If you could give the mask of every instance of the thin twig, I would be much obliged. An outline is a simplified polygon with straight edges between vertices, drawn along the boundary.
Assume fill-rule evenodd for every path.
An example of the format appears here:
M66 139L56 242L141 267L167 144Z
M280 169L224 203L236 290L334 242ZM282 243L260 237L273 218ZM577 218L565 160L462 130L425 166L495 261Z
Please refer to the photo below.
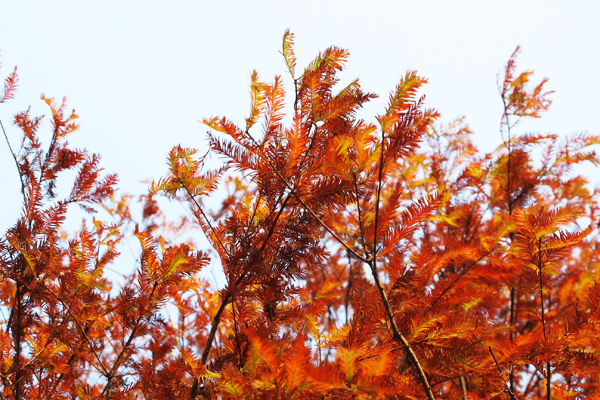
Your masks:
M366 245L366 241L364 235L364 229L363 225L362 212L360 204L359 192L358 188L357 177L355 172L353 172L353 175L355 187L355 194L357 206L358 216L359 228L360 230L361 240L365 254L368 258L368 251Z
M223 243L221 239L208 218L205 213L203 209L189 190L189 188L177 177L178 182L180 183L192 201L196 206L211 230L217 239L220 245L224 252L229 256L229 252Z
M434 395L425 373L419 361L410 344L407 340L401 333L395 321L392 309L384 289L379 278L379 276L376 270L373 262L370 266L377 287L385 307L386 311L394 336L394 341L401 343L409 355L417 370L428 399L431 400L435 400Z
M110 395L111 381L127 348L130 346L141 323L143 316L143 311L145 310L140 310L140 313L138 317L135 325L127 341L124 345L120 352L111 369L106 376L107 378L107 383L103 390L101 395L103 395L106 391L108 399ZM147 298L152 298L157 287L160 281L156 281L153 286L152 290Z
M539 276L540 290L539 288L541 307L541 316L544 339L545 343L548 341L547 334L544 305L543 290L543 275L542 252L542 236L538 240L538 262ZM551 400L551 373L550 356L548 353L548 359L546 365L546 380L547 400Z
M377 244L377 234L379 218L379 208L380 202L381 192L383 185L383 165L384 159L385 137L385 132L382 128L382 132L379 168L378 175L378 184L376 196L374 226L373 253L373 269L374 273L377 271L376 266Z
M496 366L502 377L504 375L501 369L493 351L491 346L488 346L490 352L492 356ZM510 387L505 383L506 388L504 391L509 394L512 400L517 400L517 399L514 394Z
M435 299L427 309L427 311L431 310L433 307L454 285L460 279L474 266L478 263L485 257L490 254L493 250L492 248L491 250L481 256L470 265L468 267L464 268L455 280L443 290L441 294Z
M392 328L394 339L397 342L401 343L406 350L414 364L417 370L424 389L429 400L435 400L433 392L426 375L417 357L409 343L401 333L396 323L392 309L384 289L379 278L376 259L377 255L377 238L378 220L380 197L383 184L383 170L385 139L385 131L382 130L382 138L379 170L377 194L376 195L374 229L373 252L372 260L368 264L370 265L372 274L379 292Z
M320 225L340 243L344 247L351 253L360 260L368 264L373 260L363 256L358 253L347 244L328 226L316 214L312 209L297 193L288 183L278 170L272 163L272 162L265 157L266 160L270 165L273 170L286 187L290 192L302 205Z
M211 329L207 338L207 343L203 351L201 361L203 365L207 362L210 351L224 310L231 298L235 290L246 277L250 269L246 268L231 287L224 297L211 325ZM261 247L255 254L248 264L250 266L254 264L260 255L264 251L269 240L275 231L275 228L282 213L291 197L289 193L287 197L284 201ZM198 394L199 380L196 376L194 379L191 394L192 399Z
M504 112L503 117L506 123L508 140L505 144L508 152L507 165L507 205L509 213L509 216L512 216L513 207L513 203L511 200L511 157L512 153L511 142L511 129L505 95L505 90L501 94ZM514 338L514 333L512 328L514 327L516 323L514 315L515 313L515 288L511 286L510 295L510 322L511 330L509 335L511 343ZM514 391L514 375L511 369L509 379L510 385L510 389ZM513 234L511 231L510 238L512 244L513 238Z
M429 400L435 400L435 398L424 371L419 361L409 343L400 332L394 320L393 313L387 297L379 279L378 275L374 269L374 259L364 257L359 254L341 239L330 227L325 224L298 194L295 189L290 186L286 179L282 176L280 172L267 157L261 155L265 161L267 161L271 168L290 192L317 221L324 228L343 246L351 253L360 260L370 265L378 288L386 309L387 314L391 324L395 340L401 343L408 353L416 367Z
M13 150L10 143L1 120L0 121L0 128L1 126L6 141L12 156L15 162L19 176L21 185L21 192L25 201L25 187L19 164L16 155Z
M38 280L38 283L50 293L57 300L62 304L65 308L67 312L73 319L73 320L81 332L81 333L91 349L95 357L101 365L102 371L105 376L108 374L108 371L92 344L91 341L84 330L79 321L73 313L68 305L64 303L64 301L49 288L44 284Z
M224 297L211 325L211 329L208 336L206 345L203 351L201 360L202 364L206 363L222 316L223 311L230 300L233 292L237 286L241 283L248 273L250 269L245 269ZM274 232L279 219L292 195L296 191L288 185L279 172L263 154L263 158L267 160L270 165L284 182L286 186L290 191L282 204L260 249L254 255L248 265L252 265L262 253ZM199 381L195 376L191 393L192 398L197 394ZM306 155L311 149L316 137L316 130L311 142L305 154ZM246 134L257 147L260 147L254 138L247 132ZM203 211L197 204L201 212ZM282 196L278 200L279 203ZM193 199L193 196L189 196Z
M347 250L348 265L349 271L348 281L346 289L345 302L345 323L348 324L349 319L348 315L349 305L349 298L353 283L352 261L350 252Z
M16 287L17 317L16 322L17 328L15 333L13 329L13 336L15 336L15 363L16 367L15 378L15 399L20 400L21 392L21 367L20 363L21 353L21 339L22 331L21 333L22 309L22 302L21 283L17 280Z
M242 370L242 359L240 343L239 338L239 334L236 317L235 314L236 313L235 308L235 299L232 299L231 303L232 305L232 313L233 317L235 334L236 338L236 344L238 355L237 353L238 359L238 369Z

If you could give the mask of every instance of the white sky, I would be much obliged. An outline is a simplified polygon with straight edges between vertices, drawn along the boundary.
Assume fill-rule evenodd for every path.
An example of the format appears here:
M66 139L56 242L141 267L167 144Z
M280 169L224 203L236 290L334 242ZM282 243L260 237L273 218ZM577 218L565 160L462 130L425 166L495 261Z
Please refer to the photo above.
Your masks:
M345 82L359 76L364 89L382 96L364 114L370 117L383 109L388 93L407 69L415 69L430 80L424 91L428 106L441 110L443 122L464 115L481 149L490 151L500 143L501 102L497 92L496 76L518 43L523 48L517 67L536 70L535 82L548 75L548 89L556 91L550 112L543 119L519 125L518 133L530 130L563 134L585 131L600 134L599 103L600 1L402 1L334 1L114 1L51 1L1 0L0 5L0 55L2 80L17 64L21 83L16 99L0 106L0 117L14 146L18 145L19 133L12 125L12 115L31 106L34 115L49 114L49 109L39 98L41 93L58 98L68 97L68 108L75 108L80 117L81 130L70 138L70 144L102 154L105 172L119 172L121 189L138 194L146 190L141 179L156 179L164 174L166 154L175 145L202 148L206 128L197 122L202 116L225 115L240 123L249 110L248 82L251 71L257 69L265 81L286 72L280 52L282 34L288 26L296 35L296 51L300 71L319 51L333 44L350 50L352 56L342 77ZM14 223L21 208L18 177L4 138L0 144L0 232ZM594 183L600 182L600 172L590 168L586 172ZM49 133L49 122L41 132Z

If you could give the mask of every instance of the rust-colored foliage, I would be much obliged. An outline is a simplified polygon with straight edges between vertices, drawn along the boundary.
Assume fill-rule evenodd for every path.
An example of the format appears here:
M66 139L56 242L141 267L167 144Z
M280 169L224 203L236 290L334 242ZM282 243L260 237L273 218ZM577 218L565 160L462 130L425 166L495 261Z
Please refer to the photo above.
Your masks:
M0 331L0 394L5 399L45 398L182 399L600 399L600 287L598 283L598 190L591 192L586 178L570 173L575 163L600 163L592 147L600 143L598 136L576 135L563 139L551 134L510 134L520 118L537 117L550 106L545 80L530 90L531 71L516 74L516 50L509 60L499 84L504 110L500 120L504 143L488 155L478 151L463 120L439 126L437 111L426 108L420 92L426 80L411 70L403 76L374 122L365 122L356 115L376 95L363 91L357 79L338 89L338 77L350 53L335 46L324 50L298 75L292 33L285 32L282 52L292 84L287 94L282 76L263 83L255 71L251 76L249 114L241 128L224 116L203 119L209 129L209 152L225 160L221 167L208 169L205 154L178 145L168 153L169 175L152 183L149 194L142 197L143 215L137 219L130 210L131 196L114 196L116 175L101 177L98 156L69 148L65 138L77 129L75 113L65 113L65 105L43 97L52 112L53 134L49 146L41 146L37 132L41 118L20 112L13 122L24 134L19 152L12 150L22 183L23 212L0 241L0 295L5 316ZM141 246L137 270L118 290L103 272L117 260L119 244L131 229ZM193 226L203 231L226 278L219 291L197 274L209 261L209 254L174 239ZM71 202L92 213L98 206L111 216L111 223L92 217L68 240L61 229ZM156 198L160 194L188 205L195 218L171 222L162 212ZM57 176L66 169L78 169L70 194L56 187ZM18 80L14 72L7 79L1 101L12 98Z

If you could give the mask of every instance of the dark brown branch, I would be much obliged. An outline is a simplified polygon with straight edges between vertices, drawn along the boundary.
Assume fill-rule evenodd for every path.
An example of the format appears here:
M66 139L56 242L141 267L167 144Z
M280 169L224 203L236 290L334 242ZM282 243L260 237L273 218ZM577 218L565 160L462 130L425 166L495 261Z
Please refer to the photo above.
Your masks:
M24 202L26 202L25 193L25 186L17 157L12 148L10 142L8 138L1 120L0 121L0 128L1 126L6 141L12 156L16 165L20 180L21 186L21 192L24 199Z
M504 375L499 365L491 346L488 346L490 352L492 356L496 366L501 376ZM510 387L505 383L506 388L504 392L508 393L512 400L517 400L517 399L514 394Z
M110 397L111 381L118 368L122 358L125 352L132 342L144 316L144 310L140 310L140 313L137 320L127 341L121 350L110 371L106 375L107 379L107 383L104 388L101 396L106 393L107 400ZM160 281L156 281L153 286L152 290L147 298L152 298L157 287Z
M204 366L207 360L223 313L225 308L229 302L235 289L243 281L251 268L247 267L242 273L224 297L211 325L211 329L207 338L207 343L203 351L201 361ZM288 194L281 207L261 247L254 255L248 266L253 265L265 249L269 240L274 233L277 223L292 194ZM198 377L194 377L194 380L191 393L192 400L197 394L199 383Z
M42 283L38 281L38 283L52 295L55 299L61 303L66 310L68 314L72 317L74 322L77 326L88 345L92 351L95 357L99 363L102 370L101 372L107 377L108 371L99 355L96 350L93 346L90 340L85 331L81 325L79 321L73 313L68 305L64 303L62 299L51 290Z
M395 321L392 309L384 289L381 283L376 268L374 260L370 265L373 276L386 310L386 312L392 328L394 340L399 343L404 347L417 370L424 389L429 400L435 400L434 394L418 358L407 340L401 333Z
M426 375L417 357L409 343L401 333L396 323L392 309L384 289L379 278L376 259L377 255L377 238L378 220L380 197L383 184L383 167L384 157L385 133L382 129L382 138L377 193L376 198L375 211L374 230L373 257L372 261L368 263L370 265L372 274L379 292L392 328L394 340L402 345L406 350L409 356L416 368L424 390L429 400L436 400Z
M385 137L385 132L382 128L382 138L380 154L380 158L378 176L378 185L376 194L375 213L374 226L373 253L373 271L376 272L377 241L377 234L379 218L379 209L381 192L383 185L383 165L384 159Z
M544 305L543 288L543 275L542 252L542 241L543 237L538 238L538 267L540 290L541 314L542 326L544 338L545 343L547 343L547 331L546 326ZM550 356L548 353L548 359L546 365L546 380L547 400L551 400L551 373Z
M206 215L203 209L190 192L188 187L177 177L178 182L180 183L192 201L200 212L206 222L213 233L217 239L220 246L225 253L229 255L229 253L227 249L224 245L222 241Z
M442 291L442 292L431 304L427 309L427 311L431 310L438 301L455 285L457 281L461 279L468 271L485 257L490 254L493 250L492 248L490 251L489 251L483 255L470 265L468 267L464 268L456 279Z
M234 325L234 330L235 332L238 361L238 369L242 369L242 357L240 344L239 337L239 333L238 326L235 314L235 299L232 299L231 303L232 305L232 310Z
M348 316L349 304L349 298L353 283L352 261L350 252L347 250L348 265L349 271L348 281L346 289L345 302L345 323L348 324L349 320Z
M14 390L15 394L15 399L20 400L21 396L21 367L20 363L21 351L21 337L22 306L22 301L21 284L18 280L16 283L16 300L17 312L15 324L16 324L16 330L13 330L14 339L15 343L15 366L14 364L15 372L15 386Z
M267 161L270 165L279 178L290 192L302 205L321 226L330 234L344 247L351 253L360 260L368 264L373 260L363 256L359 254L347 244L328 226L321 220L312 209L296 192L288 183L271 161L267 159Z
M361 210L359 194L357 179L356 173L354 171L353 175L355 187L355 195L357 204L358 218L361 240L365 254L368 258L368 252L366 242L364 235L364 231L362 215L362 210Z

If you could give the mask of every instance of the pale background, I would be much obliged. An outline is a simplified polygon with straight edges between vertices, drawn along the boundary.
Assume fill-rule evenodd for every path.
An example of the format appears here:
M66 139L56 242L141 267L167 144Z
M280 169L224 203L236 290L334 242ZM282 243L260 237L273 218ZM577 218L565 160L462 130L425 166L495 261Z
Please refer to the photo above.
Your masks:
M81 130L69 139L74 146L102 154L104 171L120 173L120 189L138 194L148 187L139 181L164 176L166 153L175 145L203 148L206 128L197 122L202 116L225 115L240 123L249 111L248 79L254 68L269 82L275 74L286 74L280 50L283 31L289 27L295 34L299 70L319 52L332 44L349 49L352 54L342 81L360 77L364 89L381 95L362 115L369 119L384 108L388 93L407 69L415 69L430 80L425 89L427 106L439 109L445 122L463 115L476 134L476 144L487 152L501 144L499 125L502 108L495 77L518 43L524 49L518 60L518 69L535 69L535 83L546 76L550 78L547 88L555 91L553 105L543 119L521 124L515 132L537 131L564 134L586 131L600 135L599 105L600 1L368 1L258 1L18 1L0 0L0 55L2 80L17 64L20 84L16 99L0 106L0 117L14 146L18 145L19 133L12 125L12 115L31 106L33 115L49 114L49 109L39 98L41 93L61 99L63 95L80 116ZM14 223L20 211L19 180L4 138L0 144L0 232ZM594 184L600 182L600 171L591 167L584 170ZM50 133L48 121L41 132Z

